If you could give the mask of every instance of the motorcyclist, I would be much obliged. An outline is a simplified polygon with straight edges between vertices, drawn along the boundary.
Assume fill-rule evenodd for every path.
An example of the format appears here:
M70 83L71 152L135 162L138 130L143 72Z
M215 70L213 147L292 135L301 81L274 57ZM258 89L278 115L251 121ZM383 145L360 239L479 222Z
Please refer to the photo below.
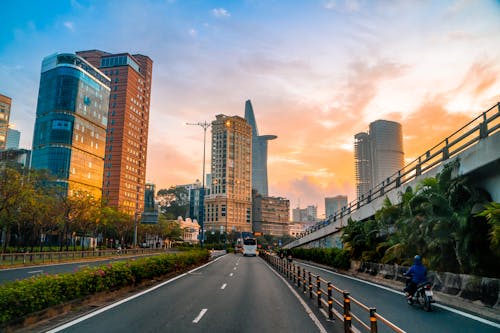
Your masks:
M426 267L422 263L422 259L420 255L415 255L414 260L414 264L410 268L404 275L412 278L411 279L404 290L405 290L407 298L411 298L417 289L418 285L427 281L427 271Z

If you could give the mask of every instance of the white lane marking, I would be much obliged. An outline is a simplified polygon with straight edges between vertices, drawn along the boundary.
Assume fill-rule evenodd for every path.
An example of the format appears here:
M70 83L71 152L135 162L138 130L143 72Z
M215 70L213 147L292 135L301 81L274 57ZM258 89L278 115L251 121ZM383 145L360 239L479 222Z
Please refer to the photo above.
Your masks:
M435 303L433 306L440 308L468 318L500 329L500 324L488 320L465 312L449 307L445 305ZM302 265L314 268L323 271L339 276L360 282L392 292L400 295L404 295L404 293L384 286L378 285L374 283L346 275L345 275L329 270L303 263L299 263Z
M310 308L304 301L297 293L288 283L285 279L281 276L272 268L265 262L266 266L278 277L279 277L283 282L299 301L302 305L306 311L306 312L312 320L321 333L327 333L326 329L324 327L321 323L320 321L315 315Z
M222 289L222 290L226 288L227 284L228 283L224 283L221 287L220 289Z
M198 323L205 314L207 311L206 307L205 309L202 309L198 316L193 320L193 323Z
M232 268L235 270L238 268L236 267Z
M233 273L231 273L228 275L232 277L233 275Z
M34 270L36 271L32 271L26 272L29 274L34 274L41 273L44 271L42 270Z
M166 285L189 274L207 266L214 263L223 257L221 256L203 265L192 270L175 277L151 288L129 297L112 304L81 317L48 331L45 333L54 333L59 332L65 329L75 325L86 320L120 305L157 289Z

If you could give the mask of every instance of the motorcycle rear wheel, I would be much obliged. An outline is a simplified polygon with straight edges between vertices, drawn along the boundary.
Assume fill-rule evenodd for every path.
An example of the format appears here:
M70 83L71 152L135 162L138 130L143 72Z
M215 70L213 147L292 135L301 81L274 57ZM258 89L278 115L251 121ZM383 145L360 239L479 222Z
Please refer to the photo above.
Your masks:
M431 302L431 298L429 297L424 297L423 302L424 302L423 305L423 309L427 312L431 312L432 310Z

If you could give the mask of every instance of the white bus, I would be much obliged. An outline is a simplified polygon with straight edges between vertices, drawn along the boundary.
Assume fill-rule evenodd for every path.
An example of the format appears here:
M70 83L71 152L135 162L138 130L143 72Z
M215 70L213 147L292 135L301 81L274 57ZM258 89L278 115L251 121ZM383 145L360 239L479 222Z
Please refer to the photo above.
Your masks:
M257 254L257 242L256 238L244 238L243 243L243 256L256 256Z

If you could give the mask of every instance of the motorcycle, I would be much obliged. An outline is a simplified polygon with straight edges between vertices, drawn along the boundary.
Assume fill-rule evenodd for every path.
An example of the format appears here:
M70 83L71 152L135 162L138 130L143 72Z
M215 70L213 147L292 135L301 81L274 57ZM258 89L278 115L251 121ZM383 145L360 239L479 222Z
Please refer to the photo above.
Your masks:
M410 305L417 304L421 305L424 310L428 312L432 311L431 303L434 303L433 297L433 293L431 289L431 283L427 281L426 282L418 284L416 289L413 295L407 297L407 303ZM406 276L406 286L408 287L411 281L411 276Z

